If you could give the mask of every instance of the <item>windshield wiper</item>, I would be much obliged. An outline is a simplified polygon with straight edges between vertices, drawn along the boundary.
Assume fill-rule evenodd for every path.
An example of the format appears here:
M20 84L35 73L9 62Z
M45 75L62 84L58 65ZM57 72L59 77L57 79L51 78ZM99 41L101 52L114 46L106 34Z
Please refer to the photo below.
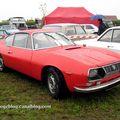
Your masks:
M59 40L54 37L51 35L47 33L43 33L46 35L54 39L58 45L63 46L59 41Z
M53 36L47 33L43 33L46 35L50 37L51 37L56 40Z

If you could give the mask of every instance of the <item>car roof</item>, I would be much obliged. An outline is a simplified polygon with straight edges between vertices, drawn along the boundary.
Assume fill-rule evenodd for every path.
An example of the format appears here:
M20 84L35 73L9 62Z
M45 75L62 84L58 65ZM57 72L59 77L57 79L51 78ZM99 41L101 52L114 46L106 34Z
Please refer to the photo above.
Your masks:
M43 26L66 26L75 25L79 25L81 24L73 23L58 23L54 24L47 24Z
M16 33L29 33L30 34L40 32L56 32L54 30L50 30L42 29L31 29L27 30L23 30L19 32Z
M79 24L82 25L93 25L96 26L94 24Z
M110 29L118 29L116 28L120 29L120 26L114 26L109 28Z
M104 32L114 29L120 29L120 26L114 26L109 28ZM101 35L100 34L100 36L101 36Z

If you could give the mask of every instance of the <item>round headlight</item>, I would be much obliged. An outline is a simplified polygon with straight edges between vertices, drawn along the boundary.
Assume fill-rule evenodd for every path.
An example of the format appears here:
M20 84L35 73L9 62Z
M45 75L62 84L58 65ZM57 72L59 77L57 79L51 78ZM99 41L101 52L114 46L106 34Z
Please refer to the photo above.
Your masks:
M94 70L90 70L89 75L90 78L93 78L97 76L98 74L98 70L96 69L92 69Z
M99 68L95 69L91 69L89 72L89 80L98 80L104 78L106 74L105 73L104 69L102 68Z

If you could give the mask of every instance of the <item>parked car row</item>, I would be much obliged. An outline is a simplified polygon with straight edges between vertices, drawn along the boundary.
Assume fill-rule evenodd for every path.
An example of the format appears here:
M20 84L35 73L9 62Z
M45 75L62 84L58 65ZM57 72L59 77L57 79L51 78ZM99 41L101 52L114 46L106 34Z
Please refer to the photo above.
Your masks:
M38 30L28 30L22 31L15 33L0 41L0 72L4 71L6 67L8 67L18 71L34 78L38 80L44 81L47 85L48 90L50 94L53 98L59 98L63 96L68 89L71 92L82 92L86 93L98 91L107 89L115 86L120 83L120 55L111 51L104 49L93 47L87 47L84 45L77 45L74 43L64 35L58 32L51 32L48 30L42 30L36 29Z
M62 24L51 24L45 25L44 24L43 29L49 29L53 30L57 32L61 32L63 33L69 38L74 41L77 40L81 40L93 38L97 38L99 36L95 34L92 33L97 33L98 29L97 27L91 24L80 24L82 25L78 24L64 23L60 23ZM4 25L0 26L0 30L4 30L7 34L8 35L12 34L16 32L20 32L19 31L16 27L16 26L12 24L13 25ZM1 38L3 38L2 36Z

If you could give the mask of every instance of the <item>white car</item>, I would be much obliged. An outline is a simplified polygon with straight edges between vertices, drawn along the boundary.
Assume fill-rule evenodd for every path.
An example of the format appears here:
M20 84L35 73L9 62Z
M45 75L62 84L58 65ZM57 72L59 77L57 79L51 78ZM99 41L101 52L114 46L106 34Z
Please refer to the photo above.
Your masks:
M99 35L91 34L86 33L86 32L80 24L65 23L60 23L58 24L48 24L43 26L43 29L52 30L56 32L60 32L64 34L69 38L70 38L70 39L75 41L76 40L81 40L93 38L99 37L97 36Z
M81 25L84 29L86 32L87 33L97 33L98 31L98 27L92 24L81 24Z
M96 39L83 40L79 41L75 41L76 44L90 46L100 47L105 48L109 48L110 50L117 51L119 54L120 52L120 26L116 26L118 27L113 27L109 28L102 34Z
M2 30L6 31L8 35L12 35L11 34L21 31L18 29L17 29L15 25L2 25L1 27L0 25L0 30Z

